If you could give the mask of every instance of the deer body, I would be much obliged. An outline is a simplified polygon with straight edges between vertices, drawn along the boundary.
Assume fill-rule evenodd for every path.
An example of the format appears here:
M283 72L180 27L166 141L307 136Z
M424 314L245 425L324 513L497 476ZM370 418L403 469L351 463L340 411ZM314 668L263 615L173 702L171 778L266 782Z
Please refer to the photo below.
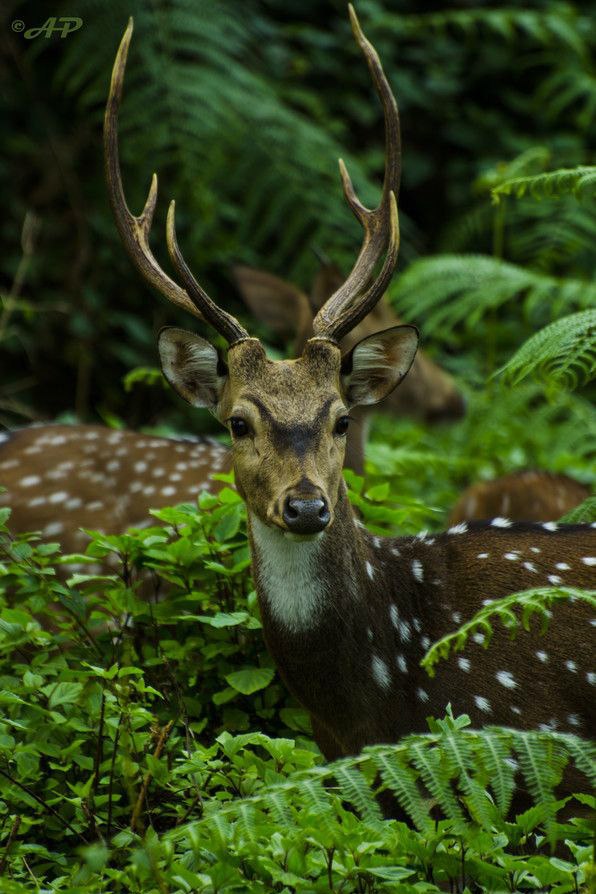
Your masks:
M493 724L526 728L552 728L590 736L595 728L594 630L588 608L574 603L558 609L548 635L520 633L514 642L497 625L490 649L484 650L479 633L461 654L439 664L433 679L418 665L431 643L458 627L478 610L486 599L496 599L518 589L562 583L587 587L596 585L596 530L587 526L562 526L554 531L541 525L516 525L500 519L493 525L458 526L447 533L423 537L381 538L369 534L355 518L342 487L332 527L317 542L291 542L251 517L253 564L267 645L288 688L311 713L316 740L328 758L359 752L365 744L394 741L407 733L427 730L426 716L442 716L449 701L455 713L469 713L474 725ZM583 555L577 556L578 537L583 543Z
M97 425L44 425L19 430L8 434L0 445L0 487L6 487L6 493L0 493L0 506L11 506L11 526L14 531L40 530L45 539L60 542L65 552L78 552L89 539L81 528L97 529L109 533L121 533L130 527L142 527L156 523L148 510L195 499L202 489L217 489L217 483L210 480L210 473L229 470L229 450L213 438L204 437L193 440L178 440L110 429Z
M417 352L418 332L413 326L395 326L368 336L343 353L340 344L378 304L395 268L399 243L397 204L401 154L397 105L374 48L366 40L351 6L352 27L383 105L386 134L385 176L380 204L372 211L360 203L343 162L340 166L345 198L365 231L361 249L351 273L318 311L300 357L291 361L269 361L262 344L210 298L191 273L177 243L174 202L166 219L169 256L183 289L160 270L147 242L156 198L155 177L142 215L134 217L125 204L117 153L117 119L132 23L128 26L115 61L105 120L105 145L111 201L124 242L139 271L171 300L202 316L229 344L225 355L204 339L180 329L162 329L158 344L164 377L193 406L207 407L230 432L236 485L248 506L252 554L266 640L285 682L314 717L316 738L328 756L356 751L370 742L393 741L411 730L424 730L427 714L442 713L449 700L457 711L469 711L475 724L500 723L527 728L543 724L590 734L595 675L588 667L591 627L579 602L567 604L547 640L523 633L513 646L500 635L487 654L475 648L440 667L435 679L429 680L417 664L430 643L470 616L484 601L541 584L593 586L596 561L596 530L593 526L515 525L503 518L478 527L459 526L440 536L390 539L372 537L358 524L348 502L342 474L351 409L379 403L405 378Z
M590 488L569 476L536 470L525 470L505 475L493 480L475 483L465 490L450 513L449 523L453 525L463 521L504 516L526 521L542 521L556 520L589 497Z

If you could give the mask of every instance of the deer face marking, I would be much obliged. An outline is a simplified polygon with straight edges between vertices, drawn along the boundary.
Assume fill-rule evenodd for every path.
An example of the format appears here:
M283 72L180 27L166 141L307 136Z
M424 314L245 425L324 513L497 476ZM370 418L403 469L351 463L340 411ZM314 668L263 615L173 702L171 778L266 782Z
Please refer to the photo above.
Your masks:
M208 407L231 432L233 461L237 488L258 520L289 535L301 537L319 534L333 521L340 486L349 410L354 405L376 403L395 387L406 374L414 358L418 339L414 327L400 326L361 341L343 359L338 346L328 339L314 338L307 342L301 358L291 361L270 361L258 339L244 338L230 348L225 363L211 344L182 330L166 329L160 334L159 347L164 375L181 396L196 406Z

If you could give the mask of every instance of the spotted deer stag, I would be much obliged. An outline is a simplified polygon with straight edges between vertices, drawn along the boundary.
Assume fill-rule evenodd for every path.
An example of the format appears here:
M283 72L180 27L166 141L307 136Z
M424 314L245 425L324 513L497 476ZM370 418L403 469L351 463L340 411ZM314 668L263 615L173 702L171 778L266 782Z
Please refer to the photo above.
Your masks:
M148 232L155 200L155 177L144 211L138 219L124 212L123 194L115 204L119 227L130 252L139 253L138 267L176 303L191 304L229 344L225 357L207 340L178 328L164 328L157 341L164 375L176 392L195 406L208 407L230 432L237 487L247 503L252 558L267 645L287 686L312 715L316 739L327 757L356 752L369 743L394 741L407 732L426 729L426 715L441 714L450 700L456 712L468 712L477 726L486 722L529 728L544 725L586 734L593 729L595 673L589 667L591 626L582 602L568 603L556 613L549 635L524 634L514 643L497 632L488 653L476 642L454 661L445 662L431 681L418 665L428 645L467 618L485 602L527 587L552 584L593 587L596 562L596 531L592 526L516 525L501 517L483 525L459 525L440 535L399 538L374 538L360 525L349 504L341 472L351 408L379 402L403 379L414 359L419 335L413 326L396 326L364 339L342 354L338 344L373 308L384 292L395 267L399 242L396 192L399 175L399 121L396 103L378 57L350 8L352 27L383 105L386 133L386 168L380 205L371 211L359 201L344 164L340 164L345 198L364 229L363 245L351 273L315 316L311 338L295 361L269 361L260 340L251 337L235 318L212 301L193 276L180 251L176 237L174 202L170 206L167 222L167 248L182 289L157 270L148 246ZM116 57L106 115L106 144L109 181L117 175L117 117L133 23L129 23Z

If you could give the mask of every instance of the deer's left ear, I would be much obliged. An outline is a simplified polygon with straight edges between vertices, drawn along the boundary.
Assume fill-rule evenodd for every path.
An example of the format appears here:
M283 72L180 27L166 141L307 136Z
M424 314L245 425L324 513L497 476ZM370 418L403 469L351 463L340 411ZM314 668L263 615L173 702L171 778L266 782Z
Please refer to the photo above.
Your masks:
M414 359L418 345L418 330L413 326L401 324L361 340L342 358L341 373L342 385L348 404L352 406L358 405L375 404L387 396L405 377Z

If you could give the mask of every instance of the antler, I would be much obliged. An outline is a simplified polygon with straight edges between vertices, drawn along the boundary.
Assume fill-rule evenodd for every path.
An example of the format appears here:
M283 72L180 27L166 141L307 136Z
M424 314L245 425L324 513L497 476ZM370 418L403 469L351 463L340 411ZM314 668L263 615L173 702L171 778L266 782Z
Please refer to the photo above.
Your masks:
M383 106L385 125L385 171L382 196L379 206L372 210L365 207L357 197L344 162L340 159L339 163L344 195L354 214L364 228L363 243L354 267L343 284L329 299L314 318L313 327L315 335L339 341L366 316L379 300L388 286L396 264L399 245L399 235L396 198L398 193L401 173L401 145L399 116L396 101L381 65L377 52L364 35L355 12L350 3L349 10L353 33L366 59L375 87ZM386 248L387 252L380 274L366 290L376 264Z
M243 328L235 317L218 307L201 287L192 274L181 253L177 241L175 227L175 202L171 201L167 217L167 244L170 258L180 278L183 282L192 300L201 311L206 321L212 325L227 341L230 345L241 340L249 337L248 332Z
M174 233L173 214L170 229L170 215L168 215L168 232L171 228L172 237L168 242L170 253L176 257L176 267L188 290L183 289L164 272L152 253L149 243L149 238L157 197L157 175L153 174L151 185L144 208L139 216L134 216L128 208L124 194L119 160L118 141L118 114L121 101L126 62L133 29L133 19L130 18L115 59L104 121L104 152L108 191L117 226L124 245L134 265L146 280L172 302L198 317L207 321L229 341L235 341L248 335L232 316L219 309L194 279L178 250Z

